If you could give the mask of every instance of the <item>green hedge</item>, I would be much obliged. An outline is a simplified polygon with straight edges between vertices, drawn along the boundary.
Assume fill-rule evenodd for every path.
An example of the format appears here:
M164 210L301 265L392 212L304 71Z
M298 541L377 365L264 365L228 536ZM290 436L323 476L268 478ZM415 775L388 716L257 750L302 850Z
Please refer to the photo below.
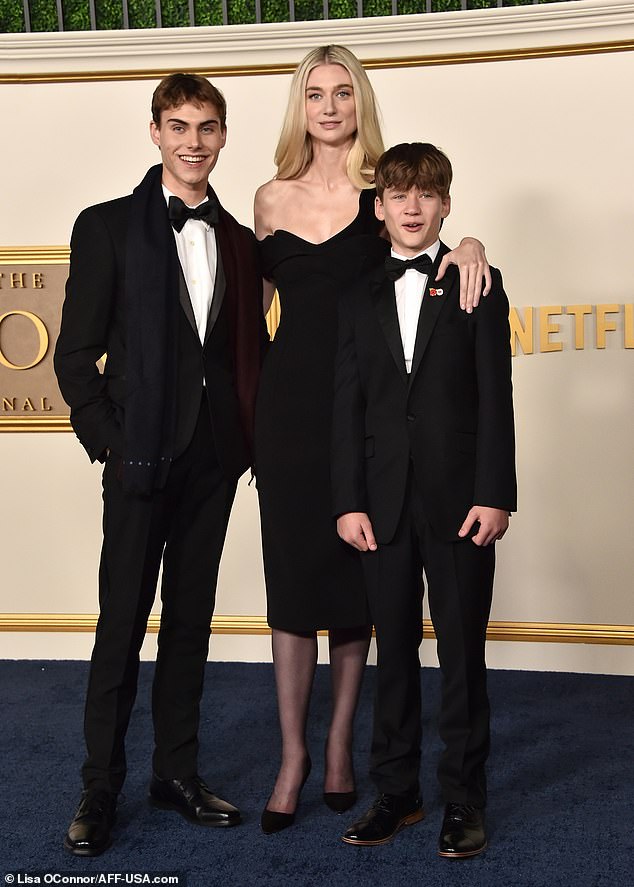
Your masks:
M31 30L35 32L53 32L58 30L57 12L55 0L29 0ZM88 0L62 0L64 31L91 30ZM0 0L0 33L14 33L26 31L22 0ZM122 0L95 0L97 28L117 30L123 28ZM129 27L149 29L156 27L155 0L128 0ZM183 27L191 25L187 0L161 0L162 26L167 27ZM222 25L222 0L194 0L196 25ZM228 0L228 24L246 24L255 22L255 0ZM288 0L261 0L261 16L263 22L281 22L290 20ZM320 20L324 17L322 0L295 0L295 20L300 21ZM353 18L357 17L357 0L329 0L328 9L330 19ZM363 17L392 15L392 0L362 0ZM398 14L413 14L426 12L426 0L397 0ZM460 0L431 0L431 12L458 10L462 7ZM496 0L467 0L467 9L496 7ZM533 0L504 0L503 6L529 5ZM556 0L539 0L541 4Z
M24 17L22 4L14 1L16 0L0 0L0 33L17 33L25 31Z

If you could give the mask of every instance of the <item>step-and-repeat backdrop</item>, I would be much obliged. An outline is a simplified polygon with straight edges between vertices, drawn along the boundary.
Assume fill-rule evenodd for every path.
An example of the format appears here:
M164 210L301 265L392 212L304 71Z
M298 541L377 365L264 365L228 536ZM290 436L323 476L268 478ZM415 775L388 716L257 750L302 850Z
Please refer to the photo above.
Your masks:
M510 300L518 447L519 509L499 550L489 660L496 666L634 672L634 606L632 602L634 297L632 269L634 122L622 104L634 73L633 10L616 18L617 4L580 3L400 19L117 35L22 35L0 38L13 67L0 81L4 126L0 149L0 455L2 584L0 618L4 656L87 656L97 608L96 577L100 543L100 475L68 429L67 412L51 371L68 258L68 242L74 218L84 206L130 192L159 154L149 140L150 96L162 74L185 68L209 74L228 100L228 140L212 180L223 201L243 223L251 224L253 191L275 172L272 161L293 66L312 45L345 42L365 61L382 110L386 143L424 139L442 147L454 162L453 208L442 235L452 245L465 235L477 235L502 273ZM212 658L268 659L256 489L241 483L222 566ZM425 661L433 661L434 643L426 642Z

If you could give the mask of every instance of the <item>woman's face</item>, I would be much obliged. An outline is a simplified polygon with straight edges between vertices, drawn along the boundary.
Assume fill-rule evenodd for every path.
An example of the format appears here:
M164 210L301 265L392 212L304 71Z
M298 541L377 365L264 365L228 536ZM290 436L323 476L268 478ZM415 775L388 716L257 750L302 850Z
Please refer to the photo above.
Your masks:
M352 141L357 129L356 110L352 79L346 68L337 64L321 64L311 70L307 79L305 102L307 121L307 131L312 139L334 145L344 144Z

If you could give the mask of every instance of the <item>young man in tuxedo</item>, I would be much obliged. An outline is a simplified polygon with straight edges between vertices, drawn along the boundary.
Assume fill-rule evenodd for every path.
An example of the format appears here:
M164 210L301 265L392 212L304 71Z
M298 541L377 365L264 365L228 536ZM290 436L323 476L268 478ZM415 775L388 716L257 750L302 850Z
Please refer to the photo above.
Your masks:
M439 729L445 748L437 771L446 807L437 850L443 857L464 857L479 854L486 846L484 811L486 800L485 765L489 747L489 705L486 688L485 641L492 594L496 542L506 533L510 512L516 508L516 492L508 303L498 270L492 269L493 289L474 314L466 314L459 307L457 270L450 267L439 288L434 286L438 265L448 248L438 240L440 226L450 210L451 163L443 153L429 144L398 144L383 155L376 168L376 215L385 223L393 248L384 265L342 302L334 411L332 484L338 535L361 552L377 643L377 675L371 773L379 794L371 809L345 832L344 842L369 846L389 841L402 828L424 818L419 781L421 730L419 645L422 639L422 575L425 571L443 681Z
M232 826L241 822L238 808L214 795L197 772L199 712L219 562L238 478L251 464L253 409L260 362L268 339L262 314L261 281L254 236L223 209L207 182L226 140L226 105L223 95L202 76L173 74L161 82L153 94L150 134L163 163L150 169L132 195L85 209L75 223L71 241L71 266L54 362L60 388L71 409L71 424L92 461L103 462L104 535L99 574L100 611L91 663L85 710L86 759L81 772L85 789L64 841L67 851L80 856L97 856L110 845L118 798L126 773L124 740L137 689L139 655L162 561L162 612L152 698L155 743L149 799L155 806L175 810L199 826ZM95 365L106 354L103 374Z

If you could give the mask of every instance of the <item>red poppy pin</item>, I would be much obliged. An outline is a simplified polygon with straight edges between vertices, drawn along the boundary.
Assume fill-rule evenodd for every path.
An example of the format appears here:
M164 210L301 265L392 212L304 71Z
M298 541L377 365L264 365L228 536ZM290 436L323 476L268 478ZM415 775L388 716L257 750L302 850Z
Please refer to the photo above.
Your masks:
M440 296L444 295L443 294L443 289L430 288L429 293L431 297Z

